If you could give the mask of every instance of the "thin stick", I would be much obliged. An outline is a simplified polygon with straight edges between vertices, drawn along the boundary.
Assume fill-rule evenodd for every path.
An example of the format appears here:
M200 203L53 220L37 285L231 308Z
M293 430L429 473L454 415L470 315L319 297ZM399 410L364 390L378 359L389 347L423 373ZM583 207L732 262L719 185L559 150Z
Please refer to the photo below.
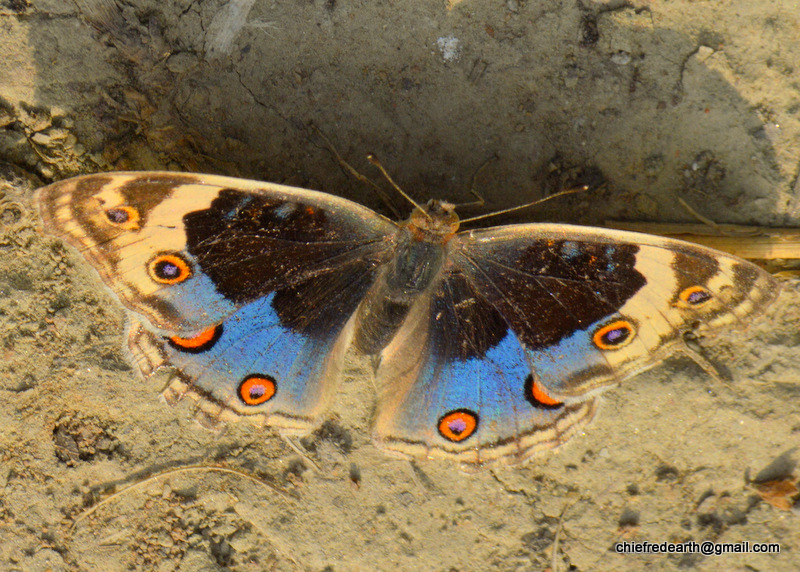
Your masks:
M685 338L683 341L683 345L676 349L676 354L684 356L691 360L699 367L710 377L722 385L729 386L730 384L726 382L716 367L697 350L692 348Z
M562 191L552 195L527 204L521 205L498 211L461 220L460 223L462 224L500 215L534 206L555 198L567 195L580 193L588 190L589 186L584 186L579 188Z
M575 503L570 504L566 503L560 514L555 534L554 535L553 545L551 557L551 570L554 572L558 572L558 553L564 518L566 513Z
M392 212L396 219L401 219L402 216L390 200L388 195L374 182L359 172L346 161L338 152L336 148L330 140L314 123L310 123L310 126L325 143L328 149L334 156L339 164L355 178L360 181L371 186L377 192L381 199Z
M764 260L800 260L800 229L792 228L777 228L742 226L725 224L719 225L725 236L716 235L711 227L704 224L633 223L606 220L603 226L616 229L658 235L693 242L733 254L742 258Z
M367 160L377 167L392 186L407 200L418 210L421 211L430 221L431 217L430 214L424 209L396 184L382 165L374 153L367 153Z
M264 486L288 499L292 498L288 493L267 482L245 472L237 469L215 466L192 465L188 466L171 469L152 475L142 480L127 486L103 499L74 519L68 530L72 531L78 523L85 519L95 512L101 507L111 502L126 493L165 476L187 472L203 471L208 472L218 472L236 475L247 479L253 482Z
M477 192L476 189L477 179L481 172L492 163L498 160L497 154L488 159L477 169L473 175L469 191L478 200L467 203L461 203L455 206L455 208L480 207L485 206L485 201L482 195Z
M720 227L716 222L700 214L681 198L677 196L677 199L684 208L697 219L701 222L711 227L724 236L726 234Z
M407 463L411 470L411 478L418 490L420 490L422 498L428 498L427 490L422 483L415 469L415 465L413 460L411 460Z
M313 460L301 446L294 442L292 438L287 435L281 435L283 439L290 447L294 452L309 464L316 473L321 474L322 470L318 464Z
M475 207L481 207L485 205L485 199L476 191L470 188L470 192L477 200L465 203L459 203L453 207L457 209Z

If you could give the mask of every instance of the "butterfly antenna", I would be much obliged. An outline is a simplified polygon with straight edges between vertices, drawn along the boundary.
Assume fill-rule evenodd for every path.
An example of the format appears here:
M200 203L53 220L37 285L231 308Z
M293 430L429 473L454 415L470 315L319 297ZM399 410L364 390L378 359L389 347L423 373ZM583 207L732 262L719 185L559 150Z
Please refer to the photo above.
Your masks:
M367 153L367 160L379 169L383 175L394 188L397 191L417 209L420 211L430 220L431 218L430 214L415 201L401 188L394 181L380 162L374 153Z
M577 188L561 191L533 202L490 213L469 218L460 220L460 223L463 224L496 216L528 208L545 202L558 197L585 192L590 188L586 185Z

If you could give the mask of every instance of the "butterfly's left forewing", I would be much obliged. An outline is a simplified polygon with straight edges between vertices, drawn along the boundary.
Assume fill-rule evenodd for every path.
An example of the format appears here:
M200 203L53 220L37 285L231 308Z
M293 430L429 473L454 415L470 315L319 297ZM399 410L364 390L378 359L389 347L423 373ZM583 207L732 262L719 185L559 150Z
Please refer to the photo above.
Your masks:
M394 234L397 225L361 205L323 193L268 183L210 175L164 172L122 172L97 174L68 179L40 189L37 194L44 230L64 238L85 256L127 308L143 316L152 327L169 332L194 333L214 325L248 303L276 291L299 284L308 278L360 266L371 268L388 253L387 238Z

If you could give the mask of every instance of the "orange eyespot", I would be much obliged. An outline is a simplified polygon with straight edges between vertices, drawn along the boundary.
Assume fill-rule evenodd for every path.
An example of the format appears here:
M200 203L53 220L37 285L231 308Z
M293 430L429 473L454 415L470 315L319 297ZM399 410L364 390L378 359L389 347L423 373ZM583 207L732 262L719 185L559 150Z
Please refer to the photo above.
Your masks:
M599 328L594 334L592 338L594 345L602 350L612 350L621 348L630 343L635 336L635 328L628 320L616 320Z
M123 205L124 206L113 207L106 210L105 213L107 220L114 226L127 230L139 230L140 215L138 210L134 207Z
M190 264L180 256L176 254L163 254L154 258L148 265L148 271L151 278L156 282L162 284L171 285L183 282L191 276L192 272Z
M713 296L705 287L697 285L686 288L678 294L679 304L686 307L700 307L712 300Z
M558 401L549 395L544 387L538 380L534 378L533 374L529 374L526 378L524 384L524 396L529 403L535 408L549 410L558 408L563 406L563 402Z
M530 387L530 396L538 403L548 406L559 406L563 403L554 399L547 394L541 384L532 380Z
M209 328L192 337L185 338L178 336L173 336L169 338L170 345L176 349L189 353L200 353L211 349L220 337L222 333L222 325L218 325Z
M460 442L465 440L475 433L478 425L478 415L466 409L458 409L445 414L439 421L438 426L439 433L446 439L453 442Z
M240 398L246 405L255 406L262 404L270 400L276 394L276 385L275 380L271 376L260 374L254 374L246 377L239 386L238 390L238 394Z

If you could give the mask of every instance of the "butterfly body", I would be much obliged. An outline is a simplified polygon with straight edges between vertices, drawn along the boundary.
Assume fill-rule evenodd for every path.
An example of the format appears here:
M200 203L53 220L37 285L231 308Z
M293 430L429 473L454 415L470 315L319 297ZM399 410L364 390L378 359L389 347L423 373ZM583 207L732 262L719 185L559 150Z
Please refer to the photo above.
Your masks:
M632 233L555 224L531 224L462 231L452 205L434 200L397 224L355 203L314 191L215 176L150 172L99 174L63 181L40 190L38 197L45 228L79 248L130 312L128 345L145 376L166 365L174 366L177 378L164 393L168 400L195 395L208 421L251 415L288 432L307 433L319 424L335 395L345 352L350 345L380 358L376 373L379 391L373 426L374 441L384 449L407 456L451 458L468 467L523 461L537 451L559 445L584 426L595 414L597 392L657 363L679 346L685 331L742 325L765 309L778 293L774 279L748 262L688 243Z
M439 280L447 259L448 242L454 237L458 229L458 221L453 205L431 200L424 210L416 210L408 221L398 226L394 237L391 255L377 276L376 283L370 290L359 308L358 325L355 336L356 345L363 353L376 354L385 348L405 321L414 303Z

